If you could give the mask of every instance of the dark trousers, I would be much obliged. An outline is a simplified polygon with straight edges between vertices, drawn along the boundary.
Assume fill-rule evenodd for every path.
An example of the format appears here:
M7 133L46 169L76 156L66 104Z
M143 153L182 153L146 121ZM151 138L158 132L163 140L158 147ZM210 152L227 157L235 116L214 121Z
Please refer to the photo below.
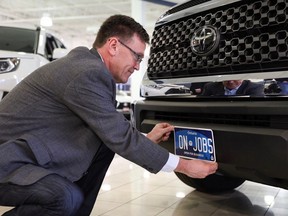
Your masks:
M88 173L84 176L78 181L76 183L81 189L84 194L85 199L81 207L78 211L76 215L77 216L89 216L92 210L101 186L107 171L114 157L115 153L113 152L104 145L102 145L96 154L91 165L88 170Z
M11 184L0 184L0 205L5 206L14 206L16 207L3 214L3 216L39 216L37 215L46 216L89 216L92 210L99 191L108 168L114 157L114 153L104 145L102 145L94 157L93 161L88 170L87 174L78 181L74 183L62 177L55 174L52 174L45 177L33 184L24 186Z

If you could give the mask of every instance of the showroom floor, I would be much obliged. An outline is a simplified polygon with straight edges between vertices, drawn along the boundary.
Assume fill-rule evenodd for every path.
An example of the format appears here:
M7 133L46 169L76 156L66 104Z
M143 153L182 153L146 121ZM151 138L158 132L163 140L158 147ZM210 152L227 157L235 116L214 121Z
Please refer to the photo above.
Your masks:
M258 216L262 215L271 216L288 216L288 191L247 181L236 190L228 193L214 195L210 195L199 192L181 182L173 173L158 173L157 175L151 174L138 166L116 155L115 158L108 172L99 195L91 216L173 216L232 216L249 215ZM0 207L0 214L2 214L10 208L5 207Z

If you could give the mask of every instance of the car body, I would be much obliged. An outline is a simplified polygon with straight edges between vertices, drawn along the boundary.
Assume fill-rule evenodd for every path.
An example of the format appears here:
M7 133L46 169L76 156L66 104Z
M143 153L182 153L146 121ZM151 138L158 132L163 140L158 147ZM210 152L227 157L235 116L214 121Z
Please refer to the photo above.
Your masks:
M288 8L288 2L280 0L263 0L259 1L237 0L203 0L197 1L191 0L175 6L162 15L156 23L152 38L147 70L142 81L141 93L145 100L140 100L133 104L133 110L132 117L135 125L140 131L147 133L156 124L164 121L180 127L197 128L212 130L214 135L215 152L219 168L218 172L203 179L194 179L179 173L175 173L183 182L197 189L208 192L230 190L237 187L247 180L288 189L288 102L286 86L288 85L288 30L287 26ZM201 96L201 90L206 83L227 81L228 80L248 80L263 85L265 95L253 97L249 95L227 96ZM152 95L146 92L152 85L156 90L158 85L163 86L185 86L191 90L190 95L184 94L173 95L167 94L156 93ZM175 150L174 133L167 142L160 144L174 154Z
M64 44L52 33L40 27L35 27L3 26L0 26L0 100L13 88L24 78L36 69L48 63L53 60L61 57L67 54L68 50Z

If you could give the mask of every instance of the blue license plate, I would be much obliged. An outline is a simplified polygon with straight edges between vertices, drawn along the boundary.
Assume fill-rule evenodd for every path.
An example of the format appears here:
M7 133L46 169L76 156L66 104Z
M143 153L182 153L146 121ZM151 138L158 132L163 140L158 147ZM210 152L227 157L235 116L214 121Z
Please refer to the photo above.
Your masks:
M174 129L174 140L175 154L181 156L181 157L211 161L216 161L215 150L215 146L213 134L213 131L209 129L197 128L190 128L180 127L176 126Z

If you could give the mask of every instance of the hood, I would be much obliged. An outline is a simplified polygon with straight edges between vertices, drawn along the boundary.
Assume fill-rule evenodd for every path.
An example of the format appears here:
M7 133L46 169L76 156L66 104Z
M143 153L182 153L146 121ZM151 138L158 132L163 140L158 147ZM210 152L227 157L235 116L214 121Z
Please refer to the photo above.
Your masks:
M32 57L36 54L29 53L19 52L8 51L0 50L0 58L15 57L24 59L22 58L34 58Z

